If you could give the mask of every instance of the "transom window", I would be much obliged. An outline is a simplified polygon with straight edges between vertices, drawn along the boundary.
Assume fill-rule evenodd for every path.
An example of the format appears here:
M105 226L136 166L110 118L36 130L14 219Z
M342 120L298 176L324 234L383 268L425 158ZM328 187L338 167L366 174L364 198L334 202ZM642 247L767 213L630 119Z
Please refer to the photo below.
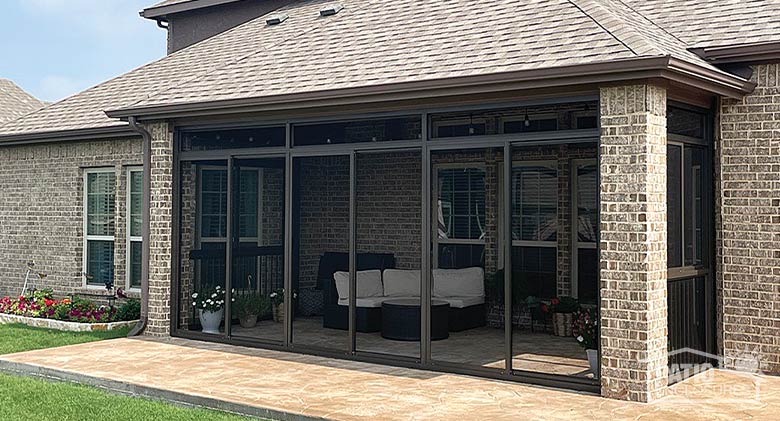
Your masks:
M114 282L114 254L116 177L113 168L88 170L84 172L84 177L84 216L85 234L83 272L86 285L101 286Z

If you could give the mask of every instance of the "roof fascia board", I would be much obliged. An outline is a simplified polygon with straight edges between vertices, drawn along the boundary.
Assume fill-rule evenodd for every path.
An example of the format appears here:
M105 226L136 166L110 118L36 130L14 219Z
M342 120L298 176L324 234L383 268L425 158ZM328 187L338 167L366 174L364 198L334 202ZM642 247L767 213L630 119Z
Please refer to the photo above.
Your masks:
M775 61L780 59L780 42L768 42L764 43L746 44L737 45L708 47L692 48L690 50L704 59L714 64L750 63Z
M25 133L16 135L0 135L0 147L39 143L49 143L54 142L105 139L110 139L126 137L139 137L138 133L132 130L126 125L121 126L103 127L86 129L68 130L44 132Z
M645 58L613 61L586 65L564 66L552 69L539 69L482 75L354 88L269 97L145 107L130 107L106 111L109 117L116 118L139 117L145 120L249 112L261 112L309 107L349 105L359 102L367 103L482 93L494 91L531 89L654 78L665 78L730 97L739 97L753 90L754 85L742 79L673 59L669 55Z
M168 15L204 8L235 2L241 0L193 0L182 3L165 6L152 7L142 10L139 14L143 17L149 19L159 19L164 18Z

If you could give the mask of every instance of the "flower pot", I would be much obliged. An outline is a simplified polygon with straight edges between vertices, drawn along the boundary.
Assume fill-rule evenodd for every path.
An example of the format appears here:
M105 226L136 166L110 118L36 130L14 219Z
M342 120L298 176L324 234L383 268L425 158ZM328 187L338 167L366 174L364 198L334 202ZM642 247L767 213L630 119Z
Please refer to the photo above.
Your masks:
M598 372L598 351L595 349L587 349L586 352L588 360L591 373L596 377Z
M246 328L252 328L256 326L258 319L258 315L246 315L242 317L239 317L239 322L241 327Z
M572 331L573 313L553 313L553 332L555 336L566 337L572 337Z
M205 311L201 309L199 312L199 317L201 324L203 333L214 334L220 334L219 328L221 324L224 312L224 309L221 309L215 312L209 311Z
M272 313L274 322L281 323L285 322L284 321L284 312L285 314L284 307L285 307L283 303L281 304L274 304L272 309Z

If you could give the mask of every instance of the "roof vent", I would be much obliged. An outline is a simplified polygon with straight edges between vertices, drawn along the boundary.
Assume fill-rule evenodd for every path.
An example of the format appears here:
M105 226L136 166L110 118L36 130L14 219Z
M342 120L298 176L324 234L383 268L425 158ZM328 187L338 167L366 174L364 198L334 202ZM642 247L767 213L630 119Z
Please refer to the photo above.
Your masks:
M266 21L267 25L270 26L281 24L283 22L288 19L288 15L284 14L276 14L278 15L273 15L269 17Z
M326 6L320 10L320 16L325 17L334 15L338 13L343 9L343 5L340 3L333 3L331 4Z

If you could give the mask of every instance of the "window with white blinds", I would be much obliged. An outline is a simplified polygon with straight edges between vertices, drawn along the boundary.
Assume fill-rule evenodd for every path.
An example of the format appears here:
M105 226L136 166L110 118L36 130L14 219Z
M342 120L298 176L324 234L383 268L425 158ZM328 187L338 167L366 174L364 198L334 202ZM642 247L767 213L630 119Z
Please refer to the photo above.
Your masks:
M87 285L103 286L114 281L114 256L116 176L113 168L104 169L86 170L84 176L85 193L84 206L85 239L84 268L84 278Z
M512 184L513 194L512 237L513 241L528 242L535 242L541 245L548 243L552 246L556 246L558 225L557 218L558 184L557 170L553 164L549 165L526 165L514 167Z
M436 183L438 198L437 230L438 234L435 238L437 255L436 263L438 268L455 268L481 265L483 259L486 229L485 192L485 168L461 165L448 165L437 168L436 175Z
M143 218L142 214L143 208L143 171L139 168L132 168L128 170L127 176L128 198L127 202L128 216L127 240L128 260L127 267L128 279L127 286L130 288L140 288L141 284L142 258L142 230Z

